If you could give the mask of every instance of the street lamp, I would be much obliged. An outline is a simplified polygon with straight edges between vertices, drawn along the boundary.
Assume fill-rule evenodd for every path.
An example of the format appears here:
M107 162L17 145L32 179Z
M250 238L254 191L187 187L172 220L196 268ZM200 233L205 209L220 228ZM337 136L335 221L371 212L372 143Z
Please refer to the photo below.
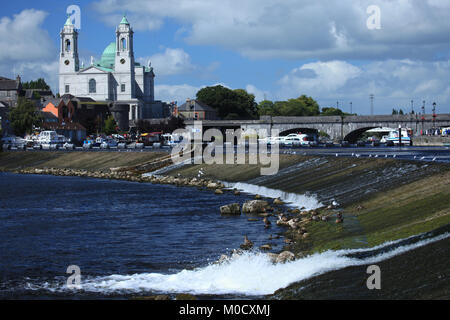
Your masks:
M422 135L424 135L424 128L425 112L425 100L423 101L422 110L422 114L421 118L422 124Z
M433 118L432 117L433 125L433 130L435 130L435 126L436 114L436 102L433 102L432 116Z

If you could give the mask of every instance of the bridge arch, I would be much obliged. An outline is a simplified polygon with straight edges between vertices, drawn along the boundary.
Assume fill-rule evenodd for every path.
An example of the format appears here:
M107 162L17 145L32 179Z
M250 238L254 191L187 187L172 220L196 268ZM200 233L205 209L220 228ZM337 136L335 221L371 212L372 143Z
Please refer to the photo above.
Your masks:
M368 131L372 129L380 129L378 133L378 134L382 132L386 132L386 133L392 130L395 130L395 128L385 127L375 126L371 126L369 127L365 127L356 129L348 133L343 139L351 143L356 143L363 134Z
M318 135L319 131L318 129L310 128L306 128L300 127L302 128L297 128L289 129L282 131L280 131L279 136L286 136L293 133L297 133L314 135Z

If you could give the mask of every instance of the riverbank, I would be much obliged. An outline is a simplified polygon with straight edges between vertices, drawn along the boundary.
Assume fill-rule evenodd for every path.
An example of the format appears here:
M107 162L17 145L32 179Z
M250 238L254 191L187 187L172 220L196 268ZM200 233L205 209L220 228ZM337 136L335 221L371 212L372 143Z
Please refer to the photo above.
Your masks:
M44 153L29 153L23 156L18 152L0 154L0 170L59 175L78 175L90 177L192 186L211 189L213 191L225 189L220 181L235 182L244 182L252 186L268 188L267 190L280 190L289 195L299 195L306 194L315 197L324 206L315 210L305 210L300 202L288 210L274 206L275 210L262 213L272 218L272 229L274 233L282 233L285 238L285 246L280 251L288 250L299 256L303 256L332 249L335 250L373 247L389 241L401 239L439 228L450 224L450 164L426 163L388 159L364 159L290 155L280 155L280 172L273 176L259 176L260 167L256 165L187 165L163 172L164 177L142 177L141 174L150 168L149 164L164 162L168 154L137 154L113 153L100 154L55 153L50 156ZM283 212L286 220L281 227L275 225L277 214ZM290 298L301 298L301 293L289 295ZM76 165L77 169L71 168Z

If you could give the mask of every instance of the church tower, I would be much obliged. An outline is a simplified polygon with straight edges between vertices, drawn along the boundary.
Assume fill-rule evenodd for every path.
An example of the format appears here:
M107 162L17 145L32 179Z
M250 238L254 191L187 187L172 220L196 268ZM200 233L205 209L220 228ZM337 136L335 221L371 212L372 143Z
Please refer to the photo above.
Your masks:
M133 42L133 35L134 33L125 15L116 30L116 52L114 73L118 81L118 88L117 92L120 100L135 99L135 66Z
M61 46L60 63L60 74L74 73L79 71L78 43L78 33L73 25L70 17L68 17L66 22L60 34L61 39L60 48Z

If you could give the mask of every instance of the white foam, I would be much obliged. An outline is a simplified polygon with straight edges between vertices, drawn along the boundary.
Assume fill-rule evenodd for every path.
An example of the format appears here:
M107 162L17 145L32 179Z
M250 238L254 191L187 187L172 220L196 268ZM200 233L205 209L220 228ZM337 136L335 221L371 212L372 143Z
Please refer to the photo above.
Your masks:
M390 242L374 248L350 250L329 251L312 255L295 261L282 264L272 264L264 253L247 253L233 258L221 264L214 264L193 270L184 270L175 274L167 274L149 273L130 275L114 275L87 280L82 285L85 291L108 293L119 291L140 292L145 291L175 293L264 295L269 294L292 283L299 281L330 271L353 266L377 263L416 248L447 238L450 234L446 233L431 239L422 240L413 244L401 246L389 251L372 257L361 259L346 256L350 253L368 252L389 246L397 242Z
M290 193L275 189L272 189L262 186L239 182L237 183L223 183L229 188L235 188L244 192L252 194L258 194L264 197L279 198L285 202L286 202L288 206L295 207L305 207L306 210L310 210L318 208L323 206L318 200L315 196L309 195L302 195L294 193Z

